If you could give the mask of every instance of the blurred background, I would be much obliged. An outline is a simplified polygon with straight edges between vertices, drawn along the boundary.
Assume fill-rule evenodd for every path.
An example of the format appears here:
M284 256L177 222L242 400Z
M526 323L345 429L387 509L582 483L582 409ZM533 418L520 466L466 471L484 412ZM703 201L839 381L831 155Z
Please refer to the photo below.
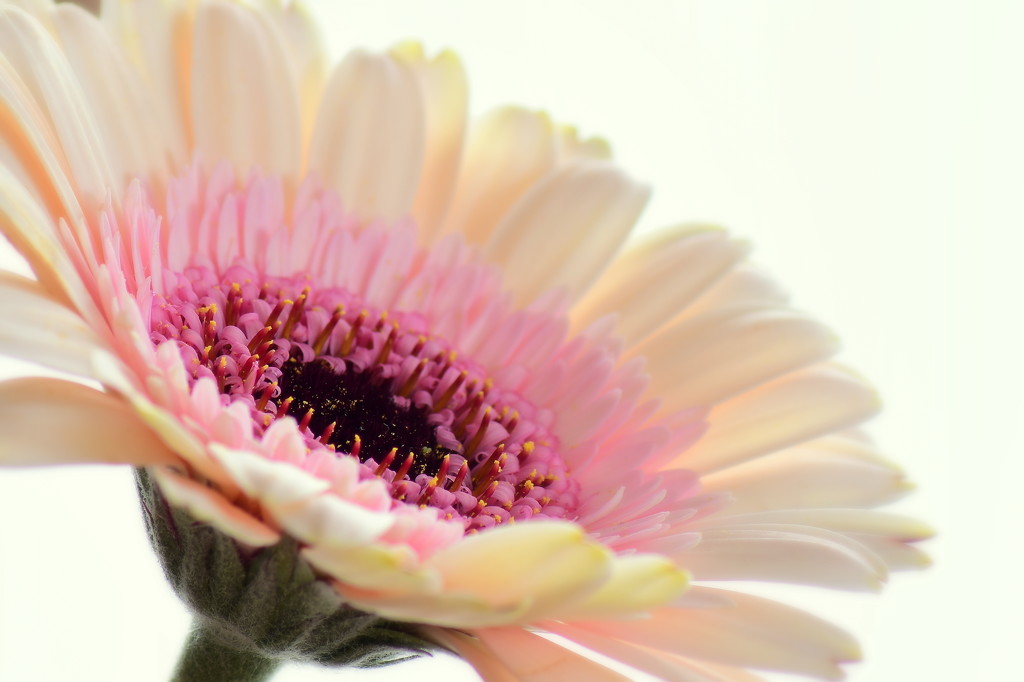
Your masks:
M556 118L611 141L618 161L656 189L642 227L697 220L721 223L755 244L755 257L793 293L795 305L828 322L845 341L844 358L880 388L887 409L871 428L884 450L907 468L920 490L893 508L927 519L940 534L929 546L936 565L923 574L894 576L882 597L794 589L770 591L851 628L863 642L867 662L849 668L851 682L996 681L1015 678L1024 596L1020 523L1024 520L1024 362L1024 102L1020 74L1024 58L1024 5L1010 1L660 1L380 2L310 1L336 58L355 45L380 48L413 36L433 51L450 45L460 53L468 69L474 113L508 101L547 110ZM0 473L0 680L166 680L190 623L147 547L129 470L100 467ZM276 680L475 680L473 672L456 660L435 659L368 673L296 667L285 669ZM3 376L35 371L4 359Z

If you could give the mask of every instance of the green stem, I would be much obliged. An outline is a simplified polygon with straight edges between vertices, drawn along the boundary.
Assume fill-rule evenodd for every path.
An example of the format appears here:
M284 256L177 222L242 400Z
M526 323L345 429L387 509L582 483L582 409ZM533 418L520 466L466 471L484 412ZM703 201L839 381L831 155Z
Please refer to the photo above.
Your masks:
M255 652L238 649L227 642L217 627L197 617L186 641L171 682L258 682L270 679L280 665L281 660L269 658Z

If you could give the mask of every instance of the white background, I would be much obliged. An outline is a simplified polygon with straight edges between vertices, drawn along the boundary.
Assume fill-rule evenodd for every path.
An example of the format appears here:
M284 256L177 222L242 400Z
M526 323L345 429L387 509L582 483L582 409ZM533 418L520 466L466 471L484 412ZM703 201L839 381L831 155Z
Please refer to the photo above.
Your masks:
M929 546L936 565L924 574L897 575L881 598L795 591L793 598L856 631L863 641L868 661L849 670L853 682L996 681L1016 678L1020 631L1024 468L1022 367L1024 294L1024 83L1024 12L1017 2L852 1L724 2L312 2L337 55L353 43L380 48L407 37L421 37L431 49L452 45L463 56L470 74L474 112L508 101L543 108L587 133L607 136L624 166L656 187L644 227L697 219L722 223L756 244L755 258L785 282L797 305L830 323L846 341L844 358L876 382L888 407L873 429L886 451L906 466L920 490L897 508L924 517L940 534ZM63 470L0 472L0 680L165 680L189 623L147 548L128 470L83 467ZM461 663L429 661L371 674L290 667L277 680L476 679Z

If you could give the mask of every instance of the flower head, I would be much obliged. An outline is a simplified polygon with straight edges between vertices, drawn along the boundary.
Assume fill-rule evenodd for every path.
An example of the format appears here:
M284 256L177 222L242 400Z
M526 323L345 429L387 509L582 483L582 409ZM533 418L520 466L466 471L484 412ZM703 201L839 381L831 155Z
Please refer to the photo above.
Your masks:
M703 584L715 580L765 580L875 590L890 569L918 564L922 556L908 544L927 532L910 519L868 510L901 494L902 477L855 427L876 412L877 399L861 378L831 361L837 342L824 327L789 308L779 290L743 261L747 247L711 226L680 226L628 240L649 192L612 163L607 145L556 125L544 114L509 107L467 125L465 74L453 53L428 56L415 44L380 53L357 51L327 70L311 19L296 4L144 1L106 4L100 20L73 6L37 3L0 9L1 227L34 269L36 281L2 273L0 349L100 385L29 377L0 384L1 457L9 464L104 460L146 467L157 497L225 537L244 554L282 546L347 608L419 627L417 635L459 652L489 679L612 679L613 673L535 633L547 630L665 679L746 680L746 668L783 669L831 679L858 651L845 632L793 608ZM45 429L57 411L63 430Z

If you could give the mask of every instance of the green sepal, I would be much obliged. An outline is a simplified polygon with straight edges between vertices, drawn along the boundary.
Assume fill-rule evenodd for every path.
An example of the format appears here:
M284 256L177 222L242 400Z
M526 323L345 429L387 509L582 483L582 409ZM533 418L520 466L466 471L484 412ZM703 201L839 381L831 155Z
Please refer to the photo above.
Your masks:
M145 469L136 469L136 478L147 531L170 584L194 615L196 629L190 639L196 647L210 649L213 641L231 650L276 662L311 661L330 666L375 667L394 664L439 650L438 646L417 635L417 625L392 621L348 606L334 589L299 555L300 543L287 536L271 547L247 548L210 525L196 521L188 513L169 504Z

